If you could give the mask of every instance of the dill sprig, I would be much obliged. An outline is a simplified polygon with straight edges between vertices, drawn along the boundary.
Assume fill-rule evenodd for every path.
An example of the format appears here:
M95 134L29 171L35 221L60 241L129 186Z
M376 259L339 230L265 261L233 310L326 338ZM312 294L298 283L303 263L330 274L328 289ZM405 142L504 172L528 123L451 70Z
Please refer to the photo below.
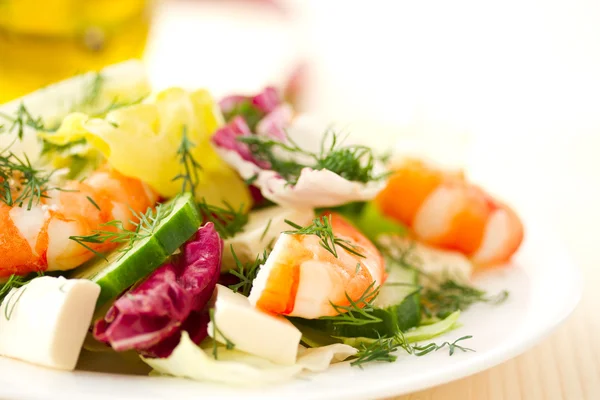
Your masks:
M135 226L133 230L126 230L122 221L118 220L114 220L101 224L100 227L113 228L104 230L101 229L93 230L91 235L81 236L70 236L69 238L96 255L106 259L105 255L99 252L90 246L92 244L102 244L106 243L123 244L117 251L120 255L119 259L132 249L135 243L151 236L165 217L169 215L173 208L174 202L172 202L168 205L160 204L154 209L149 207L145 213L135 211L131 209L134 219L129 221Z
M96 72L93 78L88 87L79 107L77 108L81 108L81 106L93 106L98 100L102 91L104 85L105 79L103 75L99 72Z
M212 353L215 359L218 359L218 344L216 338L217 333L224 339L227 350L231 350L235 348L235 344L230 340L222 333L217 326L214 316L214 307L209 310L209 316L212 323L212 332L213 342Z
M105 108L92 112L90 116L95 118L99 118L104 117L110 112L118 109L127 107L139 104L149 96L145 94L132 100L123 101L119 101L118 98L114 98ZM109 121L113 126L118 127L115 123Z
M79 103L72 105L72 111L82 111L89 110L88 114L92 117L103 117L110 112L117 109L141 103L148 95L143 95L133 100L121 101L116 96L104 109L94 109L98 106L99 100L101 97L106 79L100 72L96 72L93 78L86 89L82 99Z
M373 281L365 290L358 300L354 300L346 293L345 295L348 305L340 305L330 302L330 304L339 315L320 317L320 319L332 321L334 324L341 325L361 326L369 324L382 322L382 319L372 314L374 310L372 302L379 293L380 287L375 285L376 281Z
M14 116L11 116L0 112L0 117L9 122L11 124L7 131L10 133L16 132L19 140L23 140L24 131L25 127L29 127L37 131L44 130L44 125L41 117L34 118L30 112L27 109L23 103L21 103L18 108ZM0 132L4 132L1 129Z
M264 240L269 230L272 223L272 218L270 218L262 233L260 237L260 241Z
M45 139L42 139L42 148L40 154L42 156L56 154L62 155L64 154L68 154L71 150L74 147L87 144L86 138L81 138L76 140L69 142L65 144L58 144L52 143Z
M375 164L376 158L371 148L363 145L352 145L344 146L336 133L328 129L322 137L320 151L316 153L308 151L302 148L287 135L285 141L279 141L255 135L249 136L239 136L236 140L248 144L254 156L261 161L268 162L273 170L283 177L290 184L296 184L302 170L307 167L317 170L327 169L348 180L365 183L384 179L388 174L375 175ZM311 161L306 163L300 162L292 156L299 156ZM330 144L326 145L329 140Z
M228 203L224 202L224 207L217 206L208 204L204 198L197 203L199 209L205 220L213 223L217 231L222 239L233 237L238 233L243 232L244 228L248 222L248 215L244 211L244 206L242 203L237 211Z
M47 198L46 192L49 190L48 186L52 173L39 170L33 167L27 155L20 157L7 149L0 151L0 200L10 206L16 205L20 207L27 203L27 209L30 210L34 204L38 204L42 198Z
M449 349L449 355L452 356L457 349L467 353L469 351L474 352L475 350L469 348L463 347L457 344L460 341L466 340L472 338L471 334L457 339L451 343L446 341L439 345L435 343L430 343L426 345L422 346L412 346L413 351L414 355L418 356L422 356L434 351L437 351L447 346Z
M7 304L4 308L5 319L10 320L15 307L25 290L24 286L28 284L33 279L44 275L43 271L38 271L35 273L30 274L27 276L20 276L13 273L0 288L0 307L6 299ZM16 291L11 294L12 289L22 289L23 290L18 290L19 294L14 302L11 303ZM10 294L10 297L6 297ZM10 311L8 310L10 305Z
M285 222L296 230L283 231L284 234L303 235L316 235L320 240L319 244L326 250L338 258L336 246L338 246L350 253L359 257L364 258L366 257L360 252L361 248L344 239L339 238L335 235L330 221L332 216L325 216L327 215L313 219L312 225L304 227L286 219Z
M236 293L240 293L245 296L248 297L252 288L252 284L258 273L261 267L266 261L268 257L268 253L265 249L262 255L258 255L254 261L243 264L237 256L232 244L230 248L237 268L229 271L230 274L236 277L241 281L228 287Z
M25 277L16 275L17 274L12 274L7 280L0 288L0 304L8 294L13 288L18 288L28 283L30 279Z
M420 300L423 312L427 318L434 316L440 319L444 319L455 311L464 311L472 305L476 303L486 303L496 305L500 304L508 298L509 293L506 289L493 296L489 296L487 292L470 285L459 282L449 277L442 279L423 271L421 258L417 256L415 252L416 245L413 241L409 245L404 246L389 244L383 244L380 240L377 244L382 253L388 258L401 266L415 271L421 276L432 283L421 291Z
M471 286L459 283L452 279L447 279L434 288L428 288L423 291L421 295L421 302L425 315L429 317L434 316L438 318L443 319L457 310L465 310L475 303L481 302L496 305L501 303L508 298L509 292L505 290L493 296L488 296L486 292Z
M359 344L357 354L355 355L356 359L351 362L351 366L359 366L361 369L363 364L374 361L385 362L392 362L396 361L397 357L394 353L400 349L404 350L407 354L420 357L441 349L448 347L449 351L449 356L451 356L458 350L465 352L473 352L476 350L458 345L460 341L471 339L471 335L464 336L457 339L451 343L446 341L441 344L433 342L423 345L410 345L403 335L399 330L398 333L392 337L381 337L372 341L364 341Z
M362 368L363 364L376 361L381 362L393 362L397 360L397 356L393 354L401 348L411 355L412 349L399 330L397 334L389 338L380 336L377 340L365 342L361 342L355 355L356 359L351 362L351 366L357 366Z
M183 167L184 171L173 178L173 181L178 180L182 180L182 187L181 192L188 192L195 193L198 185L200 181L199 176L199 172L202 168L200 165L191 153L192 149L196 146L193 142L188 139L187 130L187 126L182 126L182 139L177 151L177 155L179 158L179 162Z

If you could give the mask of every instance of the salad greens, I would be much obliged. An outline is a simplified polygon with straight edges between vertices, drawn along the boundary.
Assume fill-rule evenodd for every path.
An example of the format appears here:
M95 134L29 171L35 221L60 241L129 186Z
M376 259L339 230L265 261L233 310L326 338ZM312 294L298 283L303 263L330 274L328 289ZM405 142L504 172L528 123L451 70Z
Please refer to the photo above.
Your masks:
M329 170L348 180L365 183L385 179L388 174L376 174L375 163L376 158L371 148L361 145L352 145L342 146L339 135L332 131L327 130L323 135L319 152L312 152L302 148L288 135L285 142L279 140L252 135L248 136L239 136L237 140L249 146L251 152L256 160L270 165L271 169L283 177L289 184L294 185L298 182L301 173L304 168L311 168L317 170ZM312 162L308 163L299 161L300 156Z
M271 86L254 96L229 96L217 105L207 91L188 92L178 88L163 91L146 104L136 100L106 102L106 76L97 72L88 82L80 99L55 131L48 128L21 103L13 117L0 112L0 132L22 140L29 127L40 132L41 156L37 164L7 148L0 151L0 207L22 207L28 211L42 203L45 222L64 204L47 203L54 189L53 167L69 169L66 179L79 177L84 186L88 174L104 163L127 178L140 181L151 205L145 210L130 209L127 217L114 205L131 199L112 199L116 188L79 194L84 208L102 215L94 220L76 212L59 216L64 219L82 221L80 234L65 233L64 241L88 257L59 273L71 279L88 279L101 288L93 318L91 336L108 350L134 352L159 373L205 380L240 383L271 382L307 371L323 371L332 363L350 360L350 365L362 368L370 362L396 362L399 352L420 357L446 348L450 354L473 351L465 345L471 334L437 344L435 338L459 328L459 315L475 303L501 304L509 294L505 291L495 296L452 277L443 279L426 272L427 260L419 257L414 247L380 240L384 235L406 239L409 228L385 216L374 201L389 175L370 146L344 145L341 136L332 130L314 132L318 150L308 150L287 133L292 123L292 110ZM14 288L21 288L33 279L34 269L25 274L11 274L0 288L0 302ZM248 221L262 208L298 212L276 220L262 216L258 228ZM222 268L225 239L241 240L244 256L229 245L234 267L227 271ZM25 267L47 268L47 249ZM295 237L309 236L312 240L298 241L296 253L285 246L296 247ZM325 294L321 303L311 297L320 290ZM293 313L300 304L307 314ZM305 260L313 269L302 269Z

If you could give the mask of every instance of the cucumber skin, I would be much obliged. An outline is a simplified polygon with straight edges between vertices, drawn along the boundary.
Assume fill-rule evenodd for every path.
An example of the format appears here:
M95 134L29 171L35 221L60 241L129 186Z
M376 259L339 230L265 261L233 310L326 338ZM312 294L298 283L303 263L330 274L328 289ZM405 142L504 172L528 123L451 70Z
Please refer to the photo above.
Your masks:
M116 250L107 255L108 261L101 258L94 258L71 272L70 278L81 279L88 279L100 285L101 289L99 297L96 303L96 310L119 296L126 290L147 276L167 261L174 251L186 242L201 227L202 219L192 197L187 195L179 200L184 202L177 212L171 214L159 225L153 235L135 244L133 249L121 258ZM135 268L118 268L124 264L135 265ZM178 226L176 230L166 228L166 226ZM135 251L143 247L144 251Z
M134 253L128 257L128 261L139 267L134 269L124 270L114 269L98 277L91 277L91 280L101 285L101 291L96 304L97 308L109 301L119 296L123 291L123 287L127 288L133 285L138 281L140 276L147 276L156 269L156 261L152 262L154 260L159 260L169 258L164 249L158 246L150 246L144 251ZM155 241L152 240L144 242L144 245ZM114 285L117 281L120 285ZM111 277L115 275L119 277Z
M377 338L381 336L392 336L398 332L398 328L402 331L418 326L420 322L421 315L420 296L417 291L404 299L399 305L390 307L385 309L375 309L372 314L382 320L382 322L356 326L354 325L345 325L337 324L330 320L322 319L315 319L311 320L299 319L298 323L326 333L332 336L339 337L358 337Z

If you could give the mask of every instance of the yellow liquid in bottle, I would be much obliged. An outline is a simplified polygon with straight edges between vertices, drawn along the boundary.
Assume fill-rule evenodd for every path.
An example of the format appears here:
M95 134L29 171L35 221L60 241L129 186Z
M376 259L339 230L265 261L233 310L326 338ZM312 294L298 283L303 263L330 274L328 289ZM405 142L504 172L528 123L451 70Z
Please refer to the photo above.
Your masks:
M150 23L150 2L146 0L0 0L0 104L62 79L81 73L133 58L142 58L145 49Z

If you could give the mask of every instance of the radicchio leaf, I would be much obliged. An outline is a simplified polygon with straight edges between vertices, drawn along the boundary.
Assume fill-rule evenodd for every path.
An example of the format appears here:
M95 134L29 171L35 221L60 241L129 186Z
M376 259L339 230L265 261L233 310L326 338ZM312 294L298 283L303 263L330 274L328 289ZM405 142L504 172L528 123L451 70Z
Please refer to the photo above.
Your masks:
M227 122L231 122L235 117L242 117L245 121L249 128L253 131L257 130L257 125L264 117L272 112L282 105L282 100L277 90L273 87L266 87L263 91L254 96L234 95L228 96L222 99L219 103L220 108Z
M259 121L256 127L256 134L268 137L284 142L286 139L285 129L291 124L293 116L293 111L289 104L281 104Z
M207 223L183 247L183 251L177 259L158 268L145 281L116 300L103 319L96 322L93 333L96 339L109 345L116 351L136 350L146 357L168 357L179 342L182 330L187 331L191 339L196 343L200 343L207 335L206 328L209 321L208 313L205 308L211 297L220 274L221 258L223 243L212 223Z
M237 140L238 137L243 136L251 136L252 134L248 126L242 117L238 116L222 127L215 132L212 138L214 144L219 147L234 151L236 153L243 159L252 163L261 168L268 168L271 166L267 162L255 159L248 145Z
M281 104L281 99L277 91L274 87L266 87L262 92L256 95L252 99L252 103L260 110L266 114L272 111Z

